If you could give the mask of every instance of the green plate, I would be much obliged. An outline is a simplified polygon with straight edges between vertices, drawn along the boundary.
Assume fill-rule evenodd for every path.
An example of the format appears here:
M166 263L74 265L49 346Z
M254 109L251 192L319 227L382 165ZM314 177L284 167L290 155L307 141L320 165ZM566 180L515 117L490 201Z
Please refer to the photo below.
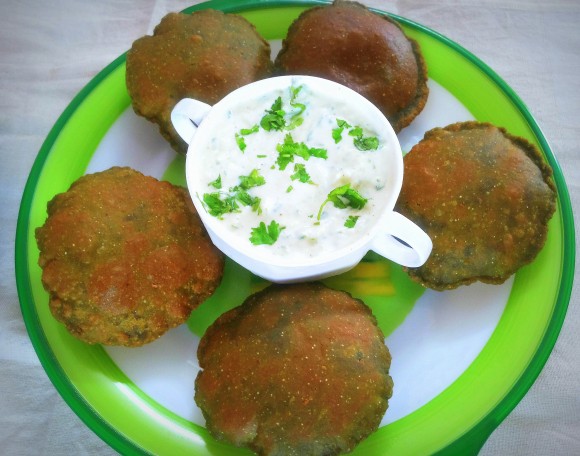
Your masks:
M394 396L379 430L359 445L352 454L475 454L488 436L523 397L545 364L563 323L573 283L575 244L573 219L567 187L558 164L537 123L517 95L482 61L445 37L408 19L393 16L421 46L429 71L430 99L423 113L399 135L404 149L408 150L428 128L470 118L492 122L538 145L553 170L558 191L558 209L550 223L547 243L535 261L501 286L479 284L440 294L411 283L398 266L369 254L356 269L326 282L331 286L346 289L369 304L377 317L393 355ZM183 184L183 159L173 153L149 123L133 114L125 85L125 55L121 56L100 72L71 102L47 137L32 168L22 199L16 235L16 278L23 316L32 342L51 381L68 404L93 431L120 453L169 455L182 454L243 454L248 452L214 440L203 426L203 420L193 401L193 381L197 371L195 349L204 329L222 312L241 303L244 298L267 284L228 261L223 283L214 296L195 311L188 322L150 345L137 349L92 347L75 339L49 314L47 294L42 287L34 232L46 219L46 203L56 194L65 190L81 175L117 164L132 166L148 174ZM244 15L274 47L279 44L291 22L305 9L321 1L211 1L211 7ZM186 12L209 7L208 3L189 8Z

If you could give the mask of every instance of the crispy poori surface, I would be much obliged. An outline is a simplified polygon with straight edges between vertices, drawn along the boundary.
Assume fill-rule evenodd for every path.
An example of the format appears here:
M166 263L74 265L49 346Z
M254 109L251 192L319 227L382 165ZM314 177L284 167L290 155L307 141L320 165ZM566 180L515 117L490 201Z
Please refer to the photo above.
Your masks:
M387 408L387 402L392 392L392 382L389 372L391 358L382 334L370 309L361 301L344 292L331 289L319 283L305 283L292 285L273 285L251 296L241 305L220 316L202 338L198 350L198 357L201 370L197 377L195 399L206 419L206 426L216 438L241 446L247 446L259 454L312 455L334 455L352 450L356 444L376 430Z
M436 128L426 133L424 138L404 157L404 176L403 185L396 209L422 227L433 240L433 250L427 262L421 267L407 269L411 277L425 286L439 290L450 289L477 281L498 284L503 282L521 267L531 262L543 247L547 236L547 225L556 208L556 192L551 169L545 162L538 149L526 140L509 134L506 130L492 125L473 121L453 124L443 128Z
M126 57L126 83L135 113L157 123L161 133L176 151L183 154L187 153L187 144L179 137L170 120L171 111L177 102L184 98L193 98L212 105L238 87L269 76L273 65L270 58L270 46L258 33L253 25L241 16L208 9L189 14L181 13L168 13L156 27L152 36L143 36L134 42Z
M112 345L139 346L158 338L169 329L183 323L200 303L211 295L221 280L224 261L223 255L212 244L187 193L183 188L149 177L129 168L115 167L105 171L80 177L66 192L57 195L48 203L48 217L44 225L36 230L36 238L40 251L39 264L43 269L42 282L49 295L49 306L54 317L65 325L72 334L85 342Z
M313 7L303 12L290 27L282 48L275 61L276 71L286 74L302 74L322 77L343 84L360 93L376 105L389 120L395 131L399 131L410 123L424 107L428 94L426 65L417 42L406 36L400 26L390 18L371 11L359 3L339 0L330 5Z

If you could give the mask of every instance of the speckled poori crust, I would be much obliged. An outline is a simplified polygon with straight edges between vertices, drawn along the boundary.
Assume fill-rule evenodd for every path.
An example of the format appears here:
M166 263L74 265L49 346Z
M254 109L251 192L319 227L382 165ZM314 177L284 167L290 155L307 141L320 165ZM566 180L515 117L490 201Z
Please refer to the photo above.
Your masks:
M273 285L249 297L242 305L227 312L217 319L202 338L198 350L198 357L201 370L196 379L195 399L204 414L208 430L218 439L249 448L261 455L333 455L352 450L356 444L376 430L386 410L393 386L389 371L391 359L382 334L370 309L361 301L344 292L331 289L319 283L304 283L291 285Z
M303 74L322 77L343 84L360 93L374 103L388 119L397 132L409 124L422 111L428 96L427 69L418 43L405 35L400 26L387 16L372 12L359 3L337 0L331 5L314 7L303 12L292 24L283 42L283 46L275 61L277 71L284 74Z
M433 250L427 262L419 268L407 268L410 277L430 288L438 290L450 289L477 281L495 284L502 283L522 266L532 262L543 246L547 236L547 225L556 208L556 191L551 170L536 147L523 138L513 136L504 129L491 124L472 121L453 124L443 128L436 128L426 133L424 138L404 157L404 176L403 185L396 209L422 227L433 240Z
M194 308L211 295L221 280L224 258L211 242L186 191L182 188L144 175L129 168L115 167L105 171L83 176L73 183L69 190L54 197L48 204L48 217L43 225L35 231L40 252L39 263L43 270L42 282L49 295L49 307L55 318L64 324L73 335L86 342L112 345L139 346L152 341L187 319Z
M161 133L176 151L183 154L187 153L187 144L179 137L170 120L170 114L175 104L183 98L193 98L213 105L236 88L269 76L273 66L270 56L270 46L258 33L253 25L241 16L208 9L189 14L181 13L168 13L156 27L152 36L143 36L134 42L126 57L126 83L135 113L158 124Z

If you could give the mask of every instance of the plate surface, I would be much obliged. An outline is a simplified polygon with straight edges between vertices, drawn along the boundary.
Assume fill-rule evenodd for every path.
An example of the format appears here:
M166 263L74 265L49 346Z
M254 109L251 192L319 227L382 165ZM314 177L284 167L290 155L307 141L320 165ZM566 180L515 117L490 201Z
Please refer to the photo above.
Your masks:
M424 112L398 136L406 152L431 128L473 118L507 128L511 133L528 139L540 148L553 170L558 191L558 209L550 223L547 243L537 259L501 286L477 284L448 292L426 291L409 280L399 267L370 254L355 270L327 281L329 286L345 289L364 300L374 310L393 356L394 396L379 430L355 448L354 455L384 454L475 453L491 432L526 393L546 361L562 326L572 287L575 245L573 220L567 188L557 162L537 124L517 95L486 65L464 49L435 32L406 19L396 16L410 37L419 41L429 69L430 98ZM74 99L49 133L33 166L23 196L17 229L16 250L16 275L23 316L32 342L45 369L60 394L88 426L115 449L123 454L244 454L248 452L215 441L203 427L203 419L193 400L193 382L198 369L195 349L206 327L225 310L240 304L247 295L267 285L232 262L227 262L223 283L214 296L195 311L189 321L152 344L136 349L90 346L73 338L49 313L47 294L42 287L34 230L46 220L46 204L55 194L66 190L79 176L115 165L131 166L147 174L184 184L184 160L173 153L151 124L133 114L125 86L125 56L121 56L100 72ZM306 8L319 2L291 1L266 2L257 0L244 2L212 2L212 7L243 14L277 51L290 23ZM185 11L189 12L207 7L203 3Z

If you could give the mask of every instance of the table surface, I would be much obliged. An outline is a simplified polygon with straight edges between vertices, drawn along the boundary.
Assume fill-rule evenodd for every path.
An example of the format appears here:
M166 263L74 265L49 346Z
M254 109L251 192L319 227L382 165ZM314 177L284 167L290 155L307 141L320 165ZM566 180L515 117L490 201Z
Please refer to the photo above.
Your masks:
M166 13L179 10L198 2L169 0L105 0L94 2L69 0L39 1L8 1L0 2L0 208L0 447L5 455L107 455L116 454L71 411L56 391L41 366L29 339L21 315L14 277L14 241L19 204L29 171L48 132L71 100L102 68L128 49L136 38L149 33ZM367 0L361 3L403 16L435 30L466 48L494 69L517 93L540 125L561 167L569 189L575 214L580 213L580 123L577 116L580 103L580 4L577 0L482 0L478 1L454 0L413 0L391 1ZM480 455L580 455L580 296L576 279L566 319L552 354L539 377L522 401L494 432L481 450Z

